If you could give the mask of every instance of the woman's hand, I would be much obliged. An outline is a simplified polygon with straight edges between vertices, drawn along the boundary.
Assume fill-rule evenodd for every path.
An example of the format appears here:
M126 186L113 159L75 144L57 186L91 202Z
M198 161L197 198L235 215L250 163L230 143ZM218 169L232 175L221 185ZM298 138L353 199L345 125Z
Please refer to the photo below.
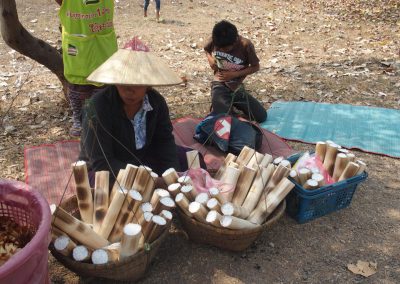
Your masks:
M236 71L224 71L220 70L214 75L219 79L217 80L222 81L224 82L229 81L235 78L239 77Z

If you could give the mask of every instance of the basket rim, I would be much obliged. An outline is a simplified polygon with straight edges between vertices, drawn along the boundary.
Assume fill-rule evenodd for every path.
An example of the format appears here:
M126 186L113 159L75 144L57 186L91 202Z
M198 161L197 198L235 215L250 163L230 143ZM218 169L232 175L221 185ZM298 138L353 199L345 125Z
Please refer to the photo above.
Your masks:
M287 200L283 199L278 206L274 211L279 210L273 217L268 219L262 224L255 228L249 229L236 230L227 228L220 228L200 222L195 219L188 216L178 207L179 216L183 216L184 219L192 224L203 228L206 230L211 230L221 234L250 234L261 231L267 228L281 218L285 212L286 206L286 201Z

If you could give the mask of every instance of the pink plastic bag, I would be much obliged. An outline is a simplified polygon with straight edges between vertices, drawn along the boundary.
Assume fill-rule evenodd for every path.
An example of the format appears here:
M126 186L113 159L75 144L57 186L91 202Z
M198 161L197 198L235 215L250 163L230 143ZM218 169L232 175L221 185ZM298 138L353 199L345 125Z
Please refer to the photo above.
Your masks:
M188 171L181 173L178 174L181 176L188 176L191 178L193 185L199 193L202 192L208 192L209 189L213 187L218 188L222 194L225 194L234 190L234 188L231 184L225 183L219 180L213 179L207 171L201 168L196 168L198 169L189 169Z
M33 190L27 185L23 183L9 180L0 179L0 216L9 216L16 222L23 226L29 226L34 229L36 233L28 244L13 256L4 264L0 268L0 283L24 284L28 283L33 284L49 283L48 266L48 247L50 240L50 225L51 215L48 203L39 192Z

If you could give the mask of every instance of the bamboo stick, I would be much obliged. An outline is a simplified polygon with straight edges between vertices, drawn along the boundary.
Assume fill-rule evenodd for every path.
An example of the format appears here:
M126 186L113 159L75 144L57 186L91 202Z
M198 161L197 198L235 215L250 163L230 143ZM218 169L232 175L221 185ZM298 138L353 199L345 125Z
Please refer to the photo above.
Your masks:
M231 201L234 194L235 188L241 172L239 169L229 166L226 169L225 173L222 180L223 182L232 186L232 190L225 192L221 193L225 198L227 201Z
M334 144L327 144L327 147L326 152L323 164L323 166L332 177L333 171L333 169L336 158L337 153L338 149L338 145Z
M177 197L175 196L180 192L181 184L179 183L173 183L168 186L168 190L173 197Z
M199 153L197 150L194 150L186 152L186 156L189 170L190 169L196 169L201 168L200 163L199 157Z
M137 221L141 219L144 212L152 212L153 210L153 208L150 202L143 202L139 207L139 209L134 212L134 217L132 219Z
M221 210L224 216L225 215L230 216L234 216L239 218L246 219L250 214L250 213L247 209L228 202L221 206Z
M301 184L298 174L296 170L292 170L289 172L289 176L297 183Z
M76 185L76 189L78 204L79 209L82 220L86 223L91 224L93 223L93 199L88 177L87 165L85 161L78 161L72 164L72 168L75 181Z
M241 166L243 166L247 165L252 157L255 153L255 150L247 146L244 146L242 149L235 162Z
M54 242L54 248L60 253L65 256L70 256L72 251L76 246L76 244L67 236L63 235L58 237L57 237Z
M267 184L270 177L273 173L274 169L274 165L273 164L269 164L267 168L262 168L258 171L255 179L242 205L243 208L250 212L256 207L259 200Z
M136 175L132 184L130 188L136 190L142 194L143 200L145 200L145 192L146 186L151 176L151 175L147 168L143 166L139 166L137 170Z
M263 161L262 159L261 165L262 167L266 167L271 163L273 162L273 158L272 155L265 153L264 156Z
M91 258L93 264L105 264L118 261L121 247L121 243L119 241L118 243L114 243L106 247L93 251Z
M142 228L141 226L137 224L130 223L124 226L121 242L121 244L119 258L121 260L133 255L138 251L139 247L138 245L141 234Z
M119 242L121 238L123 233L123 229L127 223L130 223L130 216L133 216L133 212L135 212L140 204L142 200L142 196L138 191L134 190L129 190L121 208L112 230L108 238L111 243Z
M175 203L173 199L171 197L167 196L159 199L159 200L155 205L153 212L153 213L157 215L161 213L162 210L166 210L171 211L175 207Z
M91 257L92 250L82 245L79 245L74 248L72 252L72 256L74 260L80 262L84 262L90 259Z
M210 210L212 211L209 211L206 217L206 221L207 223L216 227L221 227L220 220L220 219L222 216L216 211L214 210Z
M177 203L179 207L187 216L192 217L192 215L189 211L189 205L190 201L187 198L183 193L178 193L175 198L176 205Z
M108 239L109 236L115 224L122 206L125 201L127 197L128 192L125 188L120 188L116 193L109 207L105 217L99 231L99 235L106 239Z
M349 161L349 159L346 154L342 153L338 153L335 161L334 168L333 172L332 177L334 181L337 181L340 176L347 165Z
M150 222L148 222L146 226L143 227L143 238L140 239L143 239L139 241L141 247L144 242L143 241L149 242L149 237L150 237L153 230L156 225L166 225L166 219L158 215L153 215L153 216Z
M154 208L158 202L159 202L160 198L165 197L170 197L170 195L169 191L166 190L161 188L158 188L154 190L152 197L151 196L150 202Z
M208 193L204 192L200 193L196 196L195 201L200 203L205 206L206 206L207 203L209 199L209 197Z
M144 224L146 222L150 222L154 214L152 212L146 211L147 212L143 212L143 213L137 221L138 224Z
M265 198L266 199L261 199L257 206L250 215L248 219L251 222L255 224L263 224L266 219L275 209L280 203L294 187L294 185L291 181L284 177L279 183Z
M349 162L339 178L338 181L341 181L352 177L356 175L359 170L360 166L357 163L353 162Z
M99 232L100 228L108 209L109 203L109 171L99 171L95 173L95 182L94 199L93 230L97 233Z
M61 236L67 236L67 234L58 228L54 225L52 225L51 228L51 234L52 242L54 243L57 238Z
M318 183L317 181L312 179L308 179L304 185L303 186L304 189L311 190L317 189L319 186L318 187Z
M256 175L256 170L247 166L243 167L243 168L238 180L236 188L233 195L232 202L236 205L241 206L243 203L251 186Z
M166 228L167 222L165 218L164 217L155 215L152 220L154 224L150 233L149 234L148 238L145 240L149 243L151 243L155 241L162 233Z
M226 198L224 197L226 196L223 196L218 188L217 188L214 187L209 189L209 194L211 198L215 198L220 202L218 203L223 204L227 202Z
M212 198L208 200L206 205L209 210L213 210L218 212L221 213L222 213L221 210L221 206L217 199L216 198Z
M246 220L238 218L234 216L222 216L220 220L220 223L222 227L236 230L240 230L253 229L259 227L259 225L255 224L254 224Z
M320 141L316 143L316 149L315 147L316 153L316 155L320 160L323 164L327 148L327 143L325 142Z
M193 201L194 201L197 195L197 193L195 191L193 186L189 185L183 185L180 190L186 196L188 200Z
M321 187L325 185L325 183L324 176L322 174L316 173L314 175L313 173L311 178L316 181L317 181L318 185L318 187Z
M203 223L206 223L206 219L208 212L206 208L201 204L197 202L194 201L189 204L189 211L193 216L195 219Z
M173 215L170 211L166 210L162 210L160 214L160 216L164 218L167 222L167 227L168 225L168 224L172 222L173 216Z
M150 175L150 177L148 181L144 190L143 196L143 200L147 202L148 201L150 201L153 194L157 178L159 177L157 173L151 172Z
M262 167L262 162L264 158L264 155L256 151L255 152L255 153L251 158L247 164L246 166L249 168L259 169L257 168Z
M311 171L307 168L302 168L298 170L298 175L300 182L301 185L304 185L306 182L311 176Z
M366 163L360 160L358 160L355 162L359 165L359 169L356 175L360 174L364 172L367 166Z
M137 174L139 170L139 167L131 164L127 164L126 169L125 167L124 175L121 182L121 187L128 189L128 190L131 189Z
M109 201L109 205L110 205L113 198L120 187L122 180L124 177L125 173L125 169L121 169L118 174L115 182L114 183L112 190L110 194Z
M192 181L190 177L187 175L182 175L184 176L180 176L178 179L178 184L179 182L182 186L185 185L192 185Z
M179 177L175 169L173 168L168 168L162 175L162 177L167 185L168 186L170 186L172 184L177 183Z
M89 247L95 249L108 245L108 241L104 238L94 232L89 225L77 219L69 214L63 209L59 206L53 215L53 224L61 230L65 232L69 237L84 245Z
M279 164L278 166L272 174L272 175L267 184L267 185L264 190L266 195L267 194L283 179L289 176L290 168L286 167L282 164Z
M219 180L222 176L225 171L225 169L231 161L236 161L237 157L233 154L232 153L228 153L223 163L214 176L214 180L215 179Z

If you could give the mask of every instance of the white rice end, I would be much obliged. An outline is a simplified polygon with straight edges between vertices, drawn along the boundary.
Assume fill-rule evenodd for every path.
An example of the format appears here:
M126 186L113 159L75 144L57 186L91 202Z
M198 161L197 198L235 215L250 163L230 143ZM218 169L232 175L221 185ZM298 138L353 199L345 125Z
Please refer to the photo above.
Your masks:
M229 227L231 225L232 221L232 217L230 216L222 216L220 220L220 223L222 227Z
M217 188L213 187L209 189L209 192L211 196L215 196L219 194L220 190Z
M57 208L57 205L56 204L52 204L50 205L49 206L50 209L52 216Z
M56 250L60 251L64 249L68 246L70 239L68 236L59 236L54 242L54 246Z
M181 185L180 183L174 183L168 186L168 191L172 192L176 191L180 189Z
M166 170L162 175L162 177L168 176L169 175L174 172L175 172L177 171L173 168L170 168Z
M197 213L195 212L199 211L201 204L199 202L193 201L195 202L191 202L189 205L189 212L192 213Z
M216 198L212 198L208 200L207 202L207 206L210 210L211 209L215 208L218 204L218 200Z
M128 223L130 224L125 225L123 231L124 234L128 236L134 236L138 235L141 231L141 225L136 224L132 223Z
M168 197L162 197L159 202L165 206L170 207L168 208L173 208L175 206L175 202L174 201L171 197L167 196Z
M306 183L311 187L317 187L318 186L318 182L317 181L312 179L308 179Z
M150 222L154 214L150 212L144 212L143 215L144 219L146 222Z
M153 207L150 202L146 202L142 204L141 203L141 208L142 212L151 212L153 209Z
M323 175L318 173L314 173L313 175L312 173L312 180L314 180L318 182L324 180L324 179Z
M217 218L218 215L217 212L218 211L212 210L210 211L209 211L206 217L206 221L210 223L214 222Z
M302 168L298 170L299 174L306 174L310 173L310 170L307 168Z
M153 179L155 179L159 177L159 175L157 173L153 172L150 173L150 174Z
M175 202L177 202L177 203L183 200L185 196L184 195L183 193L178 193L175 198Z
M166 225L167 221L166 223L166 219L158 215L154 215L152 218L152 220L155 224L163 226L164 225Z
M344 158L348 157L346 156L348 155L344 153L341 153L337 154L337 157Z
M138 201L142 201L142 195L136 190L132 190L134 189L130 190L129 191L129 195L133 200Z
M233 215L234 211L234 206L230 203L226 203L221 206L221 210L224 215L229 215L229 216Z
M86 161L80 160L74 163L72 163L72 166L80 167L81 166L85 166L86 165Z
M310 170L312 174L319 173L320 173L320 169L319 171L318 167L312 167Z
M162 198L163 197L169 197L170 195L169 191L161 188L157 188L157 190L156 188L153 194L157 194L158 195Z
M205 204L206 204L209 199L209 197L208 193L203 192L201 193L200 193L196 196L195 201L200 203L204 205Z
M181 192L186 193L190 192L193 188L191 185L185 185L181 187Z
M181 183L188 184L186 183L191 183L192 181L190 177L188 176L182 176L178 178L178 182Z
M287 168L291 168L291 164L290 161L286 160L282 160L280 163L280 165L281 165Z
M92 254L91 259L93 264L105 264L109 261L107 252L103 249L96 249Z
M88 249L84 246L81 245L76 247L73 250L73 259L77 261L82 261L88 258L89 257L89 253Z
M173 216L173 215L170 211L166 210L162 210L160 214L161 214L161 216L168 220L172 220Z
M284 158L281 156L279 157L278 157L273 160L273 164L277 165L281 163L282 162Z
M292 170L289 172L289 176L293 178L297 177L298 175L296 170Z

